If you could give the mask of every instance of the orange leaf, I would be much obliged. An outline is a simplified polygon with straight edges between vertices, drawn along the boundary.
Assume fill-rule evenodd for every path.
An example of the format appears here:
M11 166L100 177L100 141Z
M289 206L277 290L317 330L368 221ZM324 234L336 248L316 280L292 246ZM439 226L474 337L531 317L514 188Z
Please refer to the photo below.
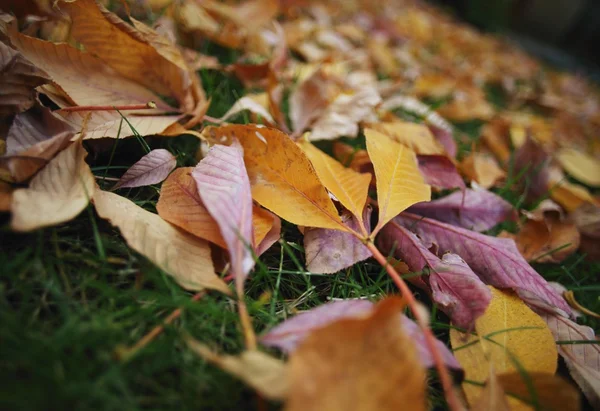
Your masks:
M495 160L489 155L477 152L473 152L468 157L464 158L460 166L461 172L468 178L478 183L482 187L488 189L496 184L501 179L505 178L505 172L500 168Z

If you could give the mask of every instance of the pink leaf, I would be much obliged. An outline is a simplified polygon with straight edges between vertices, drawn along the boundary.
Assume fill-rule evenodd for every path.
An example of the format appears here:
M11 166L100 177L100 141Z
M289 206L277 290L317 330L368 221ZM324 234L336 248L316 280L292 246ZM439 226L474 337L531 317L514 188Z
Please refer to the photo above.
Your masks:
M272 329L259 340L264 346L275 347L289 354L295 350L298 346L311 332L341 319L367 316L371 313L374 304L368 300L356 299L347 299L328 303L305 312L285 321ZM433 366L434 362L425 342L425 338L417 324L405 316L402 316L402 325L404 329L415 342L419 356L425 366L429 368ZM440 340L436 342L446 365L455 369L462 369L450 351Z
M455 158L458 150L457 145L454 139L452 132L442 128L432 125L428 125L428 127L433 134L436 138L442 145L450 157Z
M597 344L597 340L592 328L578 324L564 317L553 315L542 315L552 332L556 341L588 341L591 343L558 344L558 352L563 358L572 376L595 409L600 408L600 345Z
M340 271L368 258L372 255L368 248L358 239L350 233L338 230L317 228L306 228L304 235L304 244L307 269L313 273L326 274L331 274ZM359 224L356 218L348 212L342 215L342 220L346 226L356 231L359 231ZM370 207L365 210L364 220L369 232L371 209Z
M500 288L510 288L518 292L525 302L527 302L531 293L546 303L571 315L572 311L561 295L542 277L529 265L519 252L514 241L510 239L492 237L447 224L431 219L408 213L401 213L394 221L416 233L424 242L436 244L441 252L454 252L463 258L485 283Z
M440 189L445 189L458 188L465 189L465 184L452 161L445 156L439 155L418 155L419 169L425 180L425 182L433 187Z
M236 140L231 146L216 145L211 148L205 158L201 160L192 172L192 176L196 182L200 198L211 215L219 226L222 235L228 247L231 260L232 271L238 281L243 281L254 265L252 250L253 227L252 222L252 201L250 184L243 158L243 149Z
M512 205L498 195L477 186L473 189L466 189L464 192L458 191L439 199L425 203L419 203L411 207L409 211L423 216L431 218L464 228L480 232L490 229L499 223L508 220L513 221L517 219L517 214Z
M166 179L170 173L176 166L176 158L168 151L164 149L156 149L151 151L130 167L112 189L113 190L120 188L131 188L145 186L159 183Z
M419 272L429 267L428 279L434 301L441 305L443 310L451 319L453 323L462 328L471 329L475 320L484 313L491 300L491 293L488 288L458 255L450 253L444 254L442 260L429 250L414 233L392 221L385 226L378 238L384 251L388 253L394 250L395 256L402 259L412 272Z

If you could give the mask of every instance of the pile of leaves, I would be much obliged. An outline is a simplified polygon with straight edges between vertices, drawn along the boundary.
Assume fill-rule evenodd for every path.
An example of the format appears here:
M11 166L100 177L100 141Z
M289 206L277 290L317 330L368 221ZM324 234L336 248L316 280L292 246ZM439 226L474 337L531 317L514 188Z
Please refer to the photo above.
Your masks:
M29 232L70 222L87 209L110 224L132 250L147 259L200 301L208 292L236 304L245 350L224 355L227 347L181 335L191 351L255 388L260 407L264 399L283 402L286 409L425 409L431 406L432 392L441 387L448 409L579 409L581 392L589 403L600 408L600 346L592 328L577 323L577 318L599 316L581 305L563 285L546 281L529 263L559 264L577 251L593 261L600 257L600 114L600 92L582 77L552 71L502 39L480 33L422 1L275 1L152 0L110 4L96 0L4 1L0 37L2 139L0 143L0 208L13 232ZM296 275L323 275L324 283L350 269L376 261L397 287L400 295L361 295L330 301L298 314L290 304L282 313L295 315L257 336L245 288L272 248L293 245L305 253L305 261ZM213 106L225 89L209 86L207 72L237 78L245 93L223 109ZM117 179L108 174L114 158L125 155L126 138L137 141L146 153ZM197 152L191 157L152 145L185 135ZM431 309L447 315L450 345L433 335ZM133 349L119 351L120 360L129 359L161 333L160 325ZM95 239L99 256L109 265L119 260L106 251L99 233ZM144 190L159 198L156 203L135 198ZM282 231L302 238L302 246L282 238ZM181 316L181 307L164 319L169 324ZM560 355L569 371L556 375Z

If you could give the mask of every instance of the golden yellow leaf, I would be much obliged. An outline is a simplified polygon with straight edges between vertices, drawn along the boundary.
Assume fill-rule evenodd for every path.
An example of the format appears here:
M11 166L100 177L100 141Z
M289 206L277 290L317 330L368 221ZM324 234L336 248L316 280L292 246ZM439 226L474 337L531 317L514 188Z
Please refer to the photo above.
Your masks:
M224 282L215 274L209 244L205 241L182 231L165 221L158 215L145 210L129 200L116 194L96 189L94 193L93 200L98 215L117 227L130 247L146 257L164 271L171 276L184 288L196 291L208 288L230 294L230 290Z
M557 155L557 159L566 172L578 180L589 186L596 187L600 187L600 162L596 158L592 157L587 154L577 150L569 148L565 148L560 150Z
M487 154L478 152L473 152L461 162L460 167L461 172L468 178L478 183L482 187L487 189L495 185L500 180L504 178L506 174L498 165L494 158Z
M347 230L325 188L321 183L311 163L302 150L287 135L276 129L251 125L231 125L219 127L207 127L202 133L208 141L226 144L236 137L244 149L244 159L252 188L253 199L266 208L283 218L297 225Z
M258 248L261 243L266 237L272 229L275 222L273 218L277 218L273 214L257 205L253 205L253 212L252 216L253 220L254 236L254 243Z
M484 315L477 319L475 325L475 331L477 335L466 334L454 329L450 330L450 339L454 354L465 371L465 379L483 384L488 379L490 372L490 362L499 376L516 371L520 368L528 372L555 373L557 365L557 351L553 336L543 319L535 313L515 294L503 291L490 287L493 298ZM471 404L481 395L482 387L464 382L463 387L468 400Z
M372 123L368 127L388 136L393 140L410 148L417 154L429 155L440 154L445 154L444 148L425 125L402 121L392 121L394 122Z
M574 211L584 204L586 203L597 204L597 202L585 186L574 184L565 179L561 172L550 171L549 186L550 197L564 208L569 213Z
M337 161L326 154L307 141L303 139L299 144L311 162L315 169L320 180L331 193L353 214L362 222L363 218L363 210L367 199L369 186L371 179L371 174L359 173L342 165Z
M534 372L529 372L526 374L527 380L525 380L523 375L518 372L512 372L498 376L498 382L503 387L506 394L520 398L525 401L518 401L518 405L512 407L512 410L526 409L528 410L539 409L547 411L578 411L580 408L580 391L561 377L550 373ZM513 404L516 400L512 400Z
M29 231L66 222L76 217L87 205L93 193L95 181L92 173L85 160L87 153L80 142L75 142L61 152L32 179L29 188L14 190L11 208L12 213L11 228L17 231Z
M380 302L368 317L343 319L312 332L290 356L290 394L285 409L289 411L344 410L378 411L408 409L414 411L425 410L426 376L425 370L419 359L413 342L403 331L400 315L404 303L398 297L392 297Z
M413 204L431 199L431 189L429 185L425 184L422 175L419 170L415 153L408 148L392 140L383 134L371 129L365 129L367 150L375 171L379 211L379 221L372 234L373 237L388 221Z

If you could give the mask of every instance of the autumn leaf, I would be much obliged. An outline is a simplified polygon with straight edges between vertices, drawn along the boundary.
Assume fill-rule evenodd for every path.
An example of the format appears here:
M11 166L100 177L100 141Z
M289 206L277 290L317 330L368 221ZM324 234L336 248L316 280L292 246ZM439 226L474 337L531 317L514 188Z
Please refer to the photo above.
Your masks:
M392 121L394 122L371 123L368 127L389 137L393 140L411 149L417 154L428 155L445 155L444 147L437 141L432 133L425 125L403 121Z
M498 375L498 382L504 389L508 395L518 398L520 402L533 406L537 409L561 411L576 411L580 410L580 395L578 390L564 379L559 376L550 373L536 372L532 372L525 375L517 372ZM520 409L525 407L518 408L514 407L511 409Z
M275 121L267 109L261 104L259 102L263 95L266 97L266 94L250 96L245 96L236 101L232 107L221 117L218 120L222 122L244 111L249 111L254 114L260 116L263 120L267 121L269 125L276 125ZM268 108L268 101L267 106Z
M424 368L417 360L415 346L399 324L400 314L403 304L400 299L390 298L379 303L369 317L340 320L313 332L290 357L289 367L290 379L290 391L286 406L286 410L396 410L410 403L412 410L425 410L425 388L426 376ZM344 341L343 345L339 344L340 340Z
M230 295L230 290L224 282L215 274L210 252L210 248L207 242L177 229L157 215L145 210L129 200L113 193L96 189L93 196L93 203L99 216L107 220L113 225L118 227L129 247L143 255L176 280L184 288L197 291L208 288L217 290Z
M483 153L477 152L473 152L461 162L460 167L461 172L469 179L476 182L483 188L488 189L495 185L500 180L504 178L506 174L498 165L494 158Z
M404 146L393 141L386 136L376 131L366 129L365 133L368 152L374 167L377 184L377 191L379 207L379 221L372 234L373 238L388 221L413 204L423 201L429 201L431 197L430 186L425 184L419 170L414 152Z
M490 362L499 376L516 371L529 373L540 372L553 374L557 367L557 353L552 335L543 319L529 308L516 295L490 287L492 294L492 301L483 315L475 321L475 335L466 334L455 329L450 329L450 341L455 355L465 371L465 378L476 383L484 383L490 374ZM481 393L481 388L476 385L465 382L463 388L470 403L474 402Z
M12 215L11 228L17 231L29 231L66 222L76 217L88 204L93 194L95 181L92 173L85 161L87 153L80 142L75 142L56 156L32 179L28 188L18 189L13 192L11 208Z
M162 149L155 149L145 155L128 169L112 189L113 190L120 188L129 188L145 186L159 183L166 179L171 171L176 167L176 157L171 154L168 150Z
M459 188L464 190L466 188L465 184L456 167L448 157L439 155L419 155L417 158L420 171L426 183L437 189L448 189Z
M492 368L485 386L478 398L473 403L470 411L510 411L511 409L506 397L503 387L499 384L498 379Z
M309 160L298 146L286 135L275 129L250 125L232 125L219 127L207 127L202 134L210 141L224 143L234 138L238 139L244 150L244 159L252 188L252 196L257 202L281 217L295 224L306 226L347 230Z
M556 158L565 171L579 181L591 187L600 187L600 162L592 156L572 148L564 148L557 153Z
M281 233L281 221L279 217L265 209L262 208L254 204L253 209L254 244L256 244L255 251L257 256L261 255L280 239Z

